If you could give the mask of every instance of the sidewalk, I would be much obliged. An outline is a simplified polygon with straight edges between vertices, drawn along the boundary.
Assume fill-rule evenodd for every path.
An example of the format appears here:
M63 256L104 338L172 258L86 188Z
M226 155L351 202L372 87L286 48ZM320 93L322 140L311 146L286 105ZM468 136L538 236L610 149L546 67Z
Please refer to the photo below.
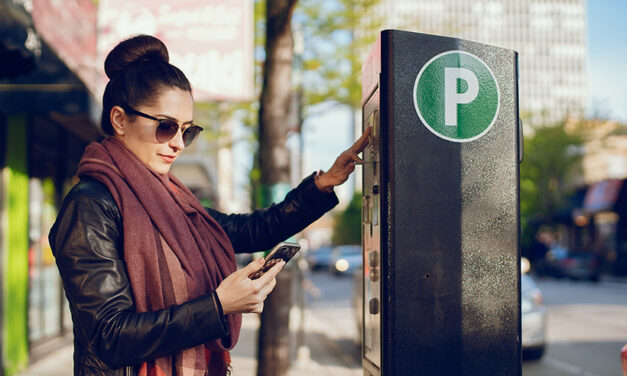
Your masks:
M359 360L359 348L354 343L354 329L345 324L346 315L338 315L336 310L332 309L315 311L306 308L305 315L305 342L311 356L298 360L294 360L289 372L289 376L362 376L363 372ZM257 330L259 323L258 315L248 314L243 316L243 322L239 341L232 353L233 376L256 376L256 350ZM72 360L73 350L72 345L61 348L53 352L48 356L33 364L17 376L71 376L73 364ZM298 309L293 309L291 319L292 328L298 328Z
M307 309L305 315L305 343L309 350L310 356L300 360L294 359L289 372L290 376L360 376L364 374L359 361L359 348L353 342L352 332L335 320L331 320L322 312L317 312ZM234 376L256 376L256 357L255 353L259 320L257 315L244 315L243 323L239 343L232 352ZM290 320L293 330L298 327L298 310L294 309Z

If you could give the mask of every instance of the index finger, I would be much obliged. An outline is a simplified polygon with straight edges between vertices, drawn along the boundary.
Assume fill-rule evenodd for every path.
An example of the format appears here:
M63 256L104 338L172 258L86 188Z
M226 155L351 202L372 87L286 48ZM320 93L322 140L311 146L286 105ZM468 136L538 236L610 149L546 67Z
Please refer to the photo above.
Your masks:
M372 126L368 126L365 130L361 136L349 149L357 154L363 151L368 144L369 142L369 137L372 130Z
M271 268L255 281L258 281L263 285L269 284L271 280L274 279L276 275L280 272L285 264L285 262L283 261L278 263Z

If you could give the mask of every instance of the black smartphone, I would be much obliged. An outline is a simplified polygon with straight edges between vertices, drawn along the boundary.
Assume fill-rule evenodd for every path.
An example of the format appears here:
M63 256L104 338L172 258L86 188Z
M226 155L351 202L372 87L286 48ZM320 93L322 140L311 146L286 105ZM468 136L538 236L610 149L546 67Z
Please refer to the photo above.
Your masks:
M273 248L269 254L265 258L265 262L261 269L249 275L249 279L256 279L260 277L277 263L282 260L287 263L300 249L300 245L298 243L286 242L281 242Z

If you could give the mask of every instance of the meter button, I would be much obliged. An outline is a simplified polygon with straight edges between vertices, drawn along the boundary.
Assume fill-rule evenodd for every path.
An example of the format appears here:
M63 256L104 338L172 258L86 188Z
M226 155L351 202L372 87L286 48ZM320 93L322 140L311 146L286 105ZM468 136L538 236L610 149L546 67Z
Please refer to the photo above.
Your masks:
M379 279L379 270L375 268L370 268L369 274L371 283L372 282L377 282Z
M372 251L370 252L369 253L369 263L370 267L374 268L379 266L379 259L378 252L376 251Z
M377 315L379 312L379 300L376 298L374 298L369 301L369 313L373 315Z

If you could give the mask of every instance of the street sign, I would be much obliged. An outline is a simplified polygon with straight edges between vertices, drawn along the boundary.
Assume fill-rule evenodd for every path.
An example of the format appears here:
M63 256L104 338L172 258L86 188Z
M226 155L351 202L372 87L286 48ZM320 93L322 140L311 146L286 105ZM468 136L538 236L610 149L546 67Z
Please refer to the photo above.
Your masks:
M499 112L500 94L498 84L493 72L483 61L473 54L464 51L454 50L444 52L435 56L425 64L417 75L414 86L414 106L424 126L435 135L446 140L456 142L468 142L478 139L488 132L496 120Z

